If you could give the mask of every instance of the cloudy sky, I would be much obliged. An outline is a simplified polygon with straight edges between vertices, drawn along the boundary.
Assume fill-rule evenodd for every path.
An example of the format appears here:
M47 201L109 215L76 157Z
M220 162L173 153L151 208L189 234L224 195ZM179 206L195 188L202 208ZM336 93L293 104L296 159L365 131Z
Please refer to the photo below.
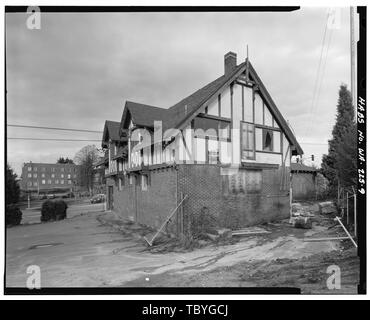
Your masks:
M105 119L120 121L125 99L167 108L223 73L223 55L232 50L238 54L238 64L245 59L247 43L249 47L249 57L275 102L292 127L307 156L314 154L318 165L323 153L327 152L327 144L335 118L335 112L339 85L343 83L350 84L349 8L337 9L338 28L328 29L323 51L321 47L329 8L303 8L299 11L287 13L133 13L41 14L41 30L29 30L26 26L27 14L6 14L7 124L29 125L84 129L102 131ZM23 162L55 162L59 156L73 157L78 150L85 145L99 142L71 142L8 140L8 161L19 173ZM8 137L83 139L99 140L102 134L28 129L8 127ZM323 52L321 74L316 91L319 95L317 101L313 103L317 72L321 51Z

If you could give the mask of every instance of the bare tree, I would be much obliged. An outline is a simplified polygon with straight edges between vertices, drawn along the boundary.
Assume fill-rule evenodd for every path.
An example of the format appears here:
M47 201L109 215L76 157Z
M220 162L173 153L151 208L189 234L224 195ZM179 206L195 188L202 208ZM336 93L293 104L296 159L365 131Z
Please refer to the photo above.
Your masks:
M101 156L101 151L94 145L87 145L77 152L74 158L74 163L80 165L80 185L84 186L89 190L90 195L93 189L94 173L94 165L97 163Z

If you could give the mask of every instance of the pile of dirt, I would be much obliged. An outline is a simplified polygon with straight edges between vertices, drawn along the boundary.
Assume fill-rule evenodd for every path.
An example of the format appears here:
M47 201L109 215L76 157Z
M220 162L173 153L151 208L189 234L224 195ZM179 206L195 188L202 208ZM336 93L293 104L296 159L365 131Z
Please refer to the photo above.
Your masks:
M277 259L269 262L263 261L259 261L252 264L241 264L237 267L240 273L239 278L241 281L252 282L261 287L289 287L291 286L300 288L304 294L321 293L332 294L356 293L359 280L359 259L355 250L351 248L344 251L333 251L329 253L320 253L299 259ZM328 269L330 265L335 265L339 267L341 272L341 290L329 290L326 282L329 276Z

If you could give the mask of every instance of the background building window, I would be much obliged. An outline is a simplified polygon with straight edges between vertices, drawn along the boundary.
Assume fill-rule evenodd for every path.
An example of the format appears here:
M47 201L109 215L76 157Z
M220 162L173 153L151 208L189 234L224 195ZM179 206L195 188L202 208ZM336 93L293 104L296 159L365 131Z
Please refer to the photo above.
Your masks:
M51 184L52 182L52 180L50 178L48 181L48 184Z
M37 178L37 173L34 173L33 176L35 178Z
M45 173L42 173L41 176L43 178L45 178Z
M64 184L64 180L61 180L60 183L63 184Z
M51 174L51 178L55 178L55 174Z
M61 174L61 178L64 178L64 174Z
M46 184L46 180L43 179L42 182L43 186L44 185Z
M32 174L30 173L28 173L28 178L31 178L32 176Z
M57 178L55 181L55 184L59 184L59 180Z
M32 171L32 167L28 167L28 171Z

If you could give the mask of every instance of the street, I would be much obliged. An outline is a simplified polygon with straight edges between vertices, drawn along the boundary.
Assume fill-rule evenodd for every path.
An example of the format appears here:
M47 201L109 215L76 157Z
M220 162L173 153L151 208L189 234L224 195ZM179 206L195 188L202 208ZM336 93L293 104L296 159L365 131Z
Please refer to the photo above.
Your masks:
M77 201L72 200L66 201L68 206L67 213L67 218L71 218L78 215L89 212L99 212L104 210L104 203L91 204L88 200L81 200ZM44 201L38 200L40 201L33 201L31 209L22 208L22 224L29 224L40 223L41 211L41 206Z

